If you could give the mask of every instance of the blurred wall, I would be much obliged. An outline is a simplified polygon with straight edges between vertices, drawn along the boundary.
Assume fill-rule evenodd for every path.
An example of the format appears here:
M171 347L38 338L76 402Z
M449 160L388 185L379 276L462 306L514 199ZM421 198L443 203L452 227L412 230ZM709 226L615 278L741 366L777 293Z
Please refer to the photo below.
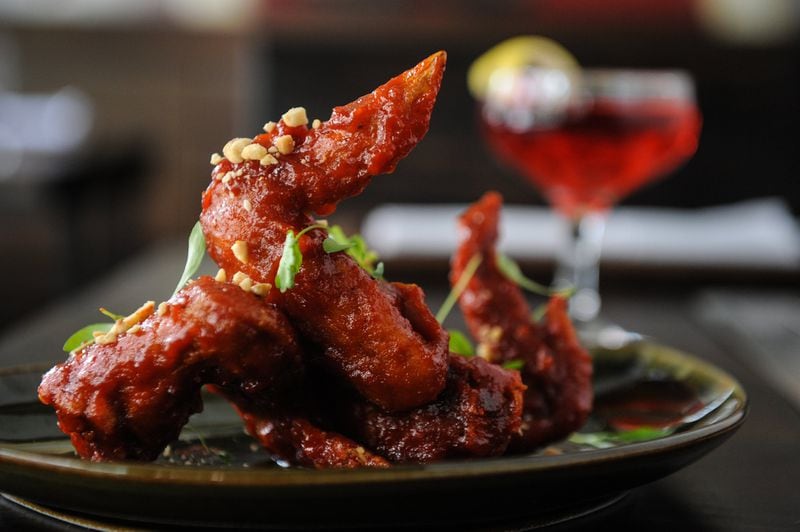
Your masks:
M68 4L11 2L0 6L0 33L11 52L0 67L0 87L31 93L75 86L90 96L96 117L90 140L65 169L62 186L0 183L0 251L7 260L0 273L12 279L31 271L42 280L34 287L12 286L0 294L7 303L0 324L42 301L75 288L155 240L185 235L196 218L209 173L208 157L231 137L256 134L266 120L277 119L289 106L304 105L312 117L327 118L332 107L354 99L438 49L449 51L447 73L428 137L392 175L376 179L364 195L344 204L337 215L353 226L368 208L383 201L432 202L471 201L489 187L502 191L510 202L544 203L515 173L496 164L482 144L464 77L471 61L492 45L514 34L545 34L565 44L586 66L683 67L695 75L705 123L697 156L667 180L655 183L625 201L630 204L702 206L773 194L784 198L800 214L800 156L793 133L800 120L800 53L797 2L790 0L655 0L647 3L630 0L519 0L515 2L394 0L273 0L228 2L153 0L141 3L77 1Z

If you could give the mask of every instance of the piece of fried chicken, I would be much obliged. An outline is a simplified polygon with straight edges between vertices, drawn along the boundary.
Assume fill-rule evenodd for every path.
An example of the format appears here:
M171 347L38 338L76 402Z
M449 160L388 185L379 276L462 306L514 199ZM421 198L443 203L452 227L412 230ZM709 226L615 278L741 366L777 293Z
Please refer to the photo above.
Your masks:
M425 135L445 67L445 52L439 52L350 104L335 108L329 120L309 129L304 112L290 111L278 123L265 126L268 132L253 139L234 140L225 147L225 158L215 166L211 183L204 194L201 221L211 257L230 274L242 272L255 281L274 284L288 230L297 234L315 222L313 215L331 214L339 201L362 192L374 175L391 171ZM387 411L402 411L433 401L444 388L448 362L448 337L425 304L421 289L409 285L389 291L385 282L374 279L345 253L326 253L321 246L327 234L322 230L313 230L299 238L303 259L294 287L282 293L274 288L268 298L282 308L300 332L320 348L329 366L354 386L362 396Z
M513 360L523 361L522 378L526 386L521 434L512 441L511 449L515 451L529 451L553 441L564 438L584 424L591 410L593 397L591 358L580 344L566 309L566 301L560 297L550 298L543 322L539 325L533 321L531 310L521 289L501 272L497 265L498 220L503 200L498 193L489 192L462 214L459 220L459 245L453 258L450 278L453 285L460 279L473 256L480 254L482 261L458 301L471 333L479 343L479 353L488 360L498 364Z
M254 397L270 397L296 385L302 372L301 352L294 330L283 314L272 305L232 284L220 283L209 277L201 277L177 293L158 311L153 312L140 323L115 338L101 339L72 353L67 361L54 367L44 376L39 388L40 401L55 407L60 429L69 435L79 456L95 460L127 459L152 460L178 435L190 416L202 409L200 390L204 384L214 384L231 392Z

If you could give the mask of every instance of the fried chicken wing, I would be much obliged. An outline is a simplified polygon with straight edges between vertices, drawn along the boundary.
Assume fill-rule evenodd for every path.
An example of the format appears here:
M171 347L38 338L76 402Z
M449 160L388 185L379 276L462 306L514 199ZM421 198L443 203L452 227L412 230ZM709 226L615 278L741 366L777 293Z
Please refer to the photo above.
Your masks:
M335 109L331 119L312 129L286 116L277 124L267 125L268 133L246 141L256 146L235 149L228 145L225 158L214 168L212 181L204 194L201 221L211 257L229 272L241 271L254 280L273 284L288 230L296 234L313 223L310 213L325 214L334 211L337 202L362 191L373 175L390 172L425 134L444 70L445 56L441 51L367 95L346 106ZM386 283L374 279L345 253L326 253L322 248L325 231L313 230L299 238L304 261L292 288L284 293L274 289L268 298L283 309L301 333L322 348L333 369L347 379L364 397L390 412L405 410L433 401L443 389L447 372L448 338L424 303L422 291L416 288L392 289ZM252 153L264 157L255 161L243 157Z
M436 401L403 413L388 413L368 402L356 399L351 401L341 400L329 403L336 412L334 416L346 434L350 434L370 449L396 463L425 463L451 458L474 458L500 455L505 451L513 436L519 432L522 411L524 386L517 371L509 371L478 358L469 359L451 354L446 388Z
M513 450L526 451L565 437L582 426L590 412L593 398L591 360L587 352L582 348L566 311L566 301L560 297L551 297L543 324L533 323L531 310L520 288L498 269L495 246L498 236L498 221L502 200L499 194L490 191L469 208L459 219L460 243L452 261L451 282L455 283L463 274L467 264L474 255L481 254L482 261L460 298L459 303L471 333L480 343L480 355L497 364L511 360L522 360L524 365L521 371L523 381L526 385L521 434L510 444Z
M303 417L271 415L239 408L240 415L245 423L246 431L258 440L273 456L294 464L318 469L367 467L380 468L390 467L390 463L384 458L367 450L360 444L338 433L323 430Z
M220 283L209 277L201 277L171 298L162 311L153 313L136 327L105 343L94 343L74 352L67 361L54 367L45 375L39 388L39 400L56 408L60 429L69 435L79 455L97 461L117 459L153 460L177 436L190 415L202 409L200 390L204 383L212 383L236 395L269 397L281 389L292 387L302 373L301 352L293 328L282 313L236 285Z

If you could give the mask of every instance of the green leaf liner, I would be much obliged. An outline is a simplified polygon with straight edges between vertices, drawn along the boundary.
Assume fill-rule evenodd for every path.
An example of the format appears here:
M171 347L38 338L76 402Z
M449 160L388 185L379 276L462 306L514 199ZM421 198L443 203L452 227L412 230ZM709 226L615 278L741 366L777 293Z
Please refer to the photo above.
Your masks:
M173 293L173 295L179 291L197 271L201 264L206 251L206 245L204 235L199 220L194 226L190 234L188 241L188 251L186 264L182 275Z

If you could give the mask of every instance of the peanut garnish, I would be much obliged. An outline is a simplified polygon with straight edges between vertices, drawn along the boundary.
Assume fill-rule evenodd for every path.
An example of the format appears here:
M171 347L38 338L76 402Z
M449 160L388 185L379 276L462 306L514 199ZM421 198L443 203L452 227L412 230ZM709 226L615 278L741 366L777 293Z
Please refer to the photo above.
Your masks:
M148 301L127 317L117 320L108 332L104 334L96 330L94 335L96 344L103 345L113 343L117 340L118 336L131 329L152 314L155 308L155 301Z
M211 155L210 162L210 164L215 166L224 160L224 158L217 153L216 152Z
M290 153L294 150L295 143L291 135L285 135L278 137L274 140L274 144L278 150L280 154L286 155Z
M252 286L250 290L255 294L261 297L265 296L271 291L272 285L268 283L257 283Z
M269 121L263 126L263 130L268 133L271 133L275 129L277 125L274 121Z
M260 160L260 164L263 166L273 165L278 163L278 161L273 155L269 154L267 154Z
M295 107L290 109L282 115L282 119L285 124L290 127L295 127L308 124L308 120L305 108L301 107Z
M246 241L238 240L230 247L236 259L245 264L249 261L249 254L248 247Z
M245 146L242 150L241 155L243 159L248 160L260 160L267 155L267 151L265 147L260 144L256 143L252 143Z
M227 281L227 274L225 270L226 269L219 269L215 277L215 281L223 283Z
M248 138L235 138L227 142L223 149L223 154L230 162L235 164L243 162L242 151L245 147L251 144L252 140Z

